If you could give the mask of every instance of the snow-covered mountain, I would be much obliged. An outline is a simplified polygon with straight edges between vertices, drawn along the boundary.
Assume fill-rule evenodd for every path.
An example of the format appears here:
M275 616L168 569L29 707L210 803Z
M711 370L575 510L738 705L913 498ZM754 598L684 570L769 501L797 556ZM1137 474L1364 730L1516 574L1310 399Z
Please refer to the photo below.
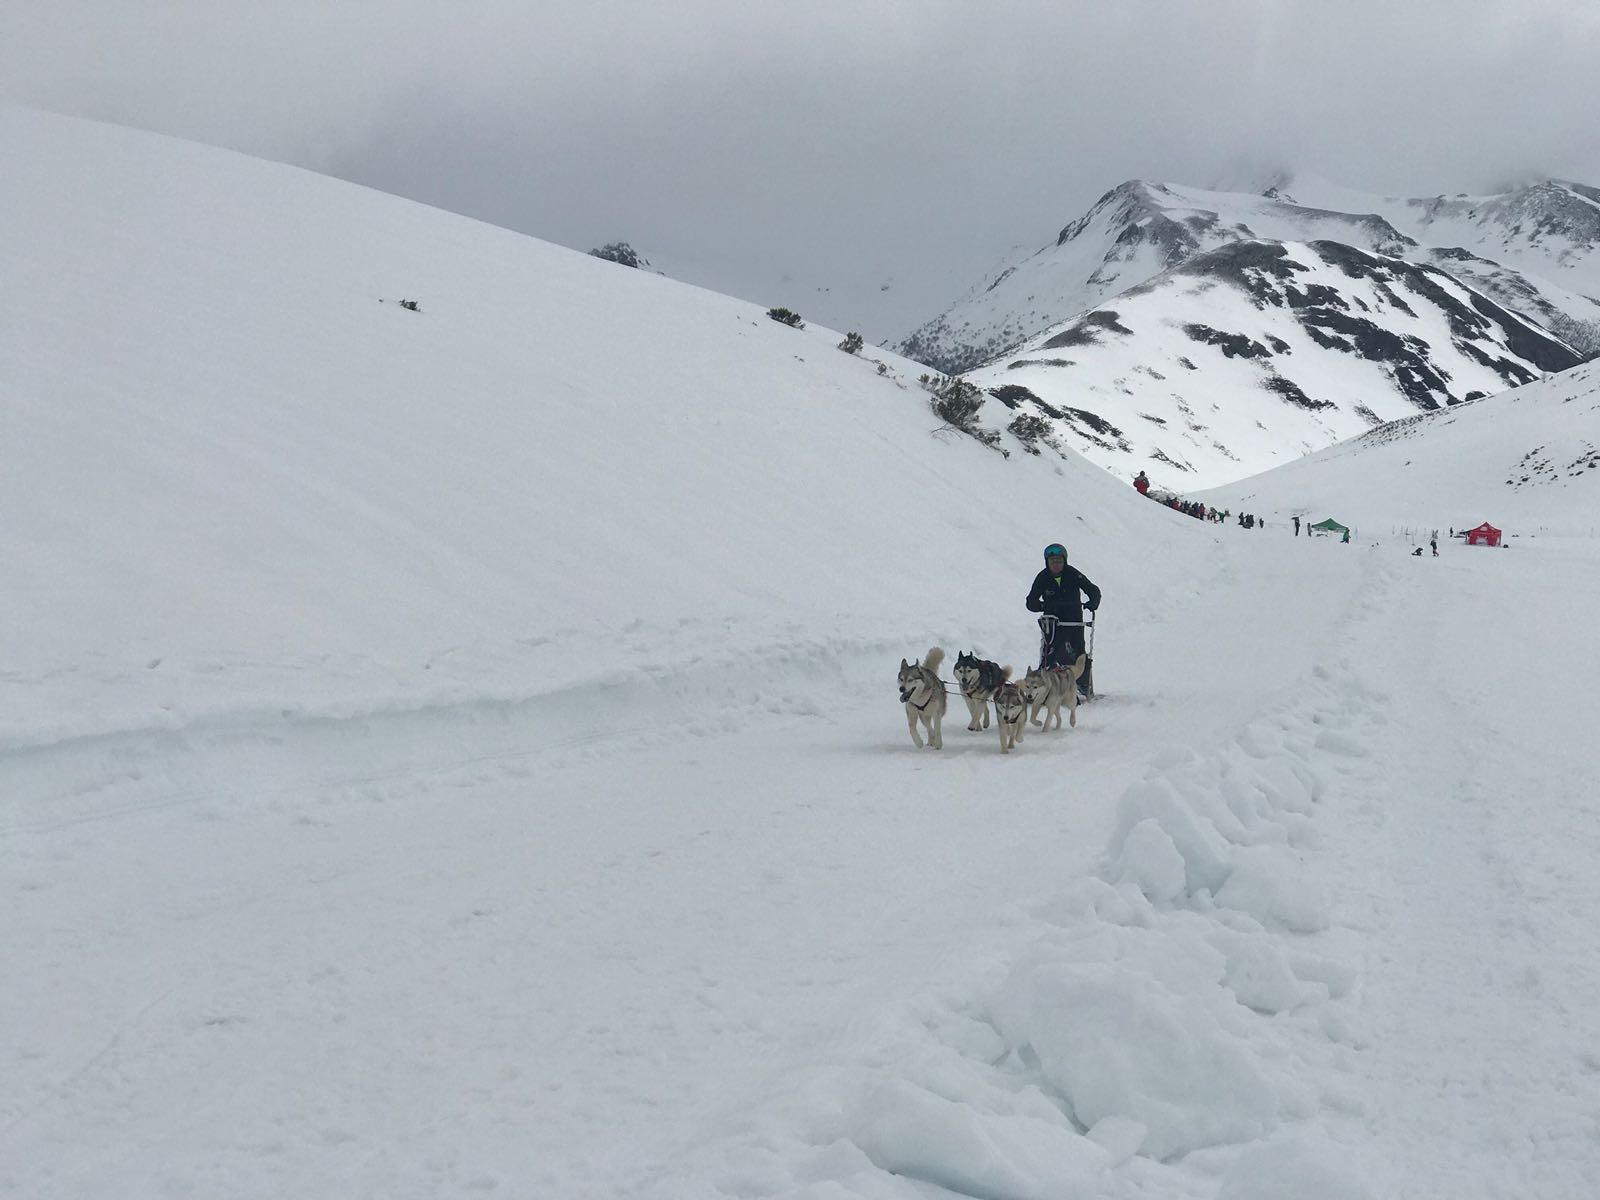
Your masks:
M1422 564L1394 539L1348 547L1202 524L1147 501L1073 452L1003 455L937 430L908 362L839 352L837 331L776 325L754 306L302 171L95 124L0 111L0 627L9 632L0 678L0 1195L37 1200L130 1197L919 1200L952 1197L1232 1200L1585 1195L1600 1174L1597 965L1582 952L1600 915L1593 840L1600 541L1568 537ZM940 750L914 748L894 682L898 661L938 645L1024 665L1038 644L1022 595L1052 540L1101 586L1093 705L1008 755L951 709ZM1353 458L1342 488L1380 502L1387 482ZM1564 512L1562 491L1529 487L1528 502Z
M1121 474L1144 469L1173 490L1188 490L1253 473L1360 431L1363 426L1512 386L1600 353L1600 310L1594 189L1552 182L1497 197L1418 201L1365 196L1308 179L1278 183L1257 196L1130 181L1109 193L1049 245L1001 273L900 343L909 356L947 370L964 371L1008 405L1044 418L1060 441Z
M1516 535L1600 536L1600 365L1587 363L1557 375L1468 404L1404 418L1257 476L1199 493L1198 499L1238 512L1252 512L1282 523L1295 514L1317 520L1329 515L1372 536L1387 536L1397 522L1418 529L1466 528L1486 520Z
M993 419L1025 413L1045 421L1059 442L1126 476L1145 468L1158 486L1185 492L1258 472L1405 415L1491 394L1576 364L1580 355L1552 335L1438 270L1332 242L1240 241L1194 256L1017 349L1004 362L972 372L967 378L1005 406Z
M1593 187L1550 181L1498 196L1418 200L1366 195L1306 177L1281 180L1262 195L1215 191L1135 180L1113 189L1045 246L976 286L944 312L896 343L910 357L948 373L964 372L1004 355L1033 337L1194 256L1241 240L1328 241L1450 270L1504 306L1546 325L1571 322L1569 328L1552 330L1588 355L1600 350L1600 194Z

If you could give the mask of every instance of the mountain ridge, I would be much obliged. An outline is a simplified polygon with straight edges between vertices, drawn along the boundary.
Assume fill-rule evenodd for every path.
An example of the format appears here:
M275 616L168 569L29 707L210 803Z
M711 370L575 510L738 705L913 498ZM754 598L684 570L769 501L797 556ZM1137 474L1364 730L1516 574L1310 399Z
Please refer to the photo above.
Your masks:
M1028 339L1177 264L1184 258L1236 240L1341 241L1357 248L1442 266L1470 261L1473 281L1503 305L1545 325L1560 324L1565 338L1591 356L1600 350L1600 188L1562 181L1545 181L1494 197L1441 196L1423 200L1361 195L1308 179L1303 187L1287 177L1259 193L1228 193L1133 178L1108 191L1045 245L970 289L944 311L893 344L900 352L948 373L964 373L1008 353ZM1338 203L1360 206L1365 211L1346 211Z

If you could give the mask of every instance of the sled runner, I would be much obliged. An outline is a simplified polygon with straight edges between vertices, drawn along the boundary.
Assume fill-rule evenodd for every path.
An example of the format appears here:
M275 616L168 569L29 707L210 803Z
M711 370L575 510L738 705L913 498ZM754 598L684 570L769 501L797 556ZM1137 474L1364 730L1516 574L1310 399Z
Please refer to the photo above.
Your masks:
M1057 617L1047 614L1038 618L1042 636L1039 667L1043 669L1057 630L1062 627L1078 627L1086 630L1085 669L1078 682L1086 700L1096 699L1092 672L1093 664L1095 612L1086 613L1086 620L1077 622L1062 622Z

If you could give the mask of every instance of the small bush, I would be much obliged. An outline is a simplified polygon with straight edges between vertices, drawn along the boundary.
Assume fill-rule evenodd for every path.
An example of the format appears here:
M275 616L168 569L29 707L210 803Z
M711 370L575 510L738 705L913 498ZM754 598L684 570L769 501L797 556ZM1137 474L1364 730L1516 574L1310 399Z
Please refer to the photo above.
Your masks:
M403 299L398 302L400 307L415 312L420 312L419 302L409 299Z
M887 375L889 369L887 364L881 361L877 362L877 373L879 376L883 376Z
M837 348L849 354L858 354L864 346L864 338L857 332L848 332Z
M948 424L970 434L976 435L976 418L984 402L984 395L976 386L957 377L925 374L919 378L919 383L935 397L931 403L934 413Z
M919 384L933 396L930 406L935 414L949 426L1000 452L1003 457L1009 458L1009 451L1000 446L1000 433L981 426L977 418L985 400L985 395L978 387L955 376L926 375L919 376Z
M773 320L794 328L804 328L804 323L800 315L786 308L777 307L768 310L767 315Z
M1043 418L1033 414L1020 414L1008 425L1008 430L1021 441L1028 453L1039 455L1038 442L1042 440L1049 442L1050 426Z
M598 248L591 249L588 253L592 256L628 267L636 269L649 266L648 261L640 257L627 241L610 243Z

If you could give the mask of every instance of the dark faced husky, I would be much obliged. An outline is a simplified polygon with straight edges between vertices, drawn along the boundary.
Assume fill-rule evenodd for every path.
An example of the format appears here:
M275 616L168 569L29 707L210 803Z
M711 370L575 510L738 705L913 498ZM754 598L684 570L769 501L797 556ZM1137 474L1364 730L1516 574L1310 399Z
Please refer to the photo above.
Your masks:
M1075 727L1078 701L1076 683L1086 668L1086 657L1082 655L1068 668L1044 670L1028 668L1020 685L1023 693L1031 707L1030 720L1042 728L1048 728L1048 718L1053 716L1056 729L1061 728L1061 709L1064 704L1070 708L1070 725ZM1039 714L1043 710L1047 715L1046 720L1040 721Z
M1006 681L994 690L994 704L1002 752L1009 752L1011 748L1020 744L1026 724L1029 706L1020 685Z
M974 653L959 652L953 673L969 709L970 719L968 729L974 732L989 725L988 703L993 699L996 689L1008 680L1011 667L1002 667L993 661L979 659Z
M919 721L927 728L929 742L934 749L942 748L941 722L947 708L947 694L937 672L944 659L943 649L936 647L930 650L921 664L902 660L898 674L899 693L904 706L911 737L918 748L925 744L917 726Z

